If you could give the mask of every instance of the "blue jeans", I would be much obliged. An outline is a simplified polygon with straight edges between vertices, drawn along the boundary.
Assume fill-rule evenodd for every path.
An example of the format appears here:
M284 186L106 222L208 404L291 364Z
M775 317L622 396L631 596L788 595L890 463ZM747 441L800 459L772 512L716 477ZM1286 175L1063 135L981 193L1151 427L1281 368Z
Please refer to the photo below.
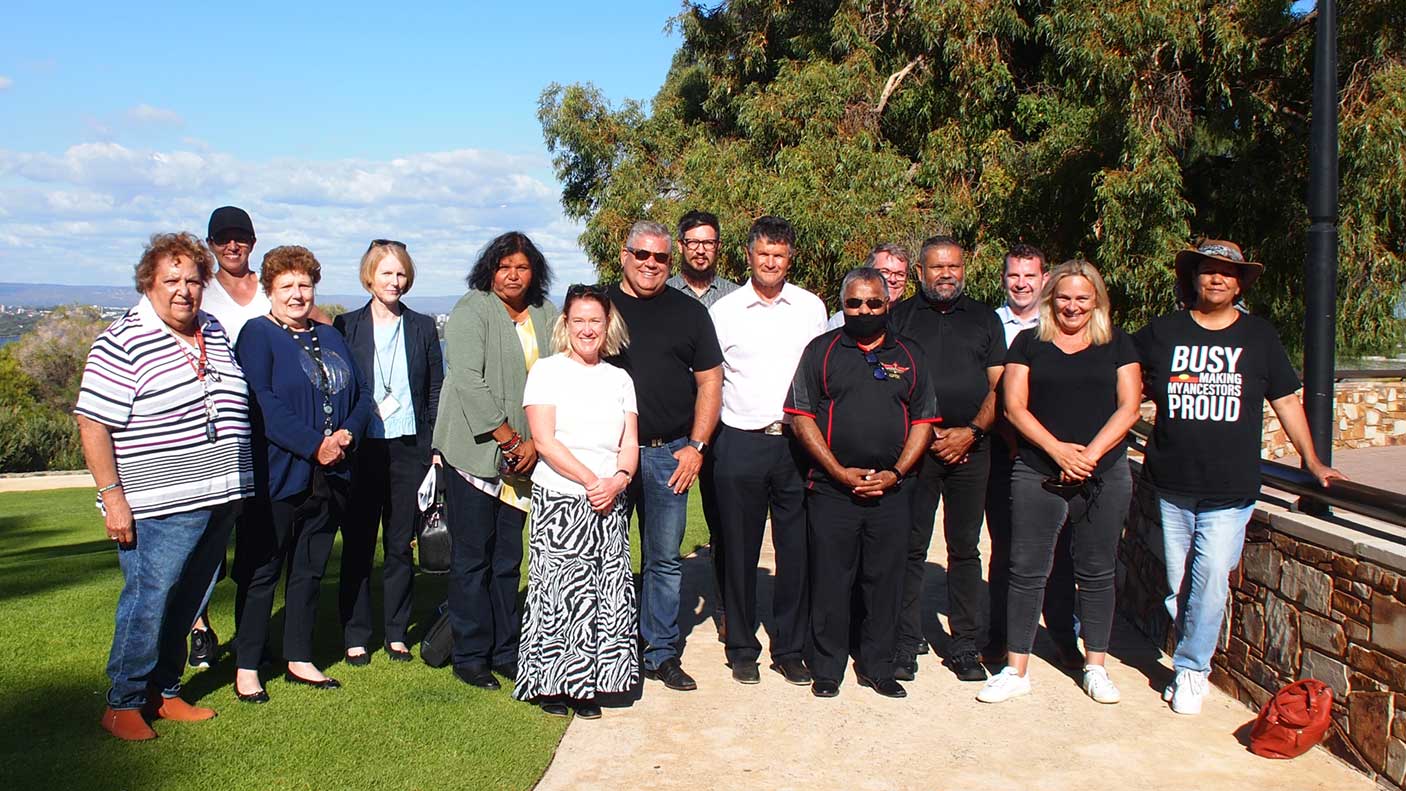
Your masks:
M106 702L113 709L138 709L145 703L149 688L159 689L163 697L177 697L181 688L180 677L186 661L186 637L218 564L225 554L230 521L219 517L222 509L234 506L228 505L160 517L135 520L135 542L117 553L125 584L117 601L114 636L107 667L111 683Z
M1173 657L1175 669L1208 672L1219 638L1229 591L1229 575L1239 562L1247 524L1255 504L1210 509L1202 507L1200 498L1192 496L1161 494L1159 500L1169 593L1164 603L1173 620L1179 638Z
M629 498L638 512L642 562L642 591L640 609L640 631L644 641L643 666L652 671L668 659L678 656L680 589L682 566L679 552L687 521L688 492L676 494L667 483L679 464L673 454L686 445L688 437L680 437L660 447L641 446L639 467Z

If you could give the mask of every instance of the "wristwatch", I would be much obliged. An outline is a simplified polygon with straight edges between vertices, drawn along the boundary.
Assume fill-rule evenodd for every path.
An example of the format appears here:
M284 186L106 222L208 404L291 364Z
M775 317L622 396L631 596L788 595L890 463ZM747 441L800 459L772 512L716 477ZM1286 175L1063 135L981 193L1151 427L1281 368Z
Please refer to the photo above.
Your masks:
M694 448L701 455L705 454L709 443L699 440L691 440L687 442L687 446Z
M974 441L979 441L986 435L987 431L973 422L967 425L967 428L973 432Z

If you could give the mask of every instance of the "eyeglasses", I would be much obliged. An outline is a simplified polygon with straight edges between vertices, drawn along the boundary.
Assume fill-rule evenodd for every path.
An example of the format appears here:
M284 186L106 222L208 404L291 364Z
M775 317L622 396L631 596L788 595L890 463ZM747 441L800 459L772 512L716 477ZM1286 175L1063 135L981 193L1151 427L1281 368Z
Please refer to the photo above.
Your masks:
M849 298L844 300L844 307L848 309L857 309L862 306L866 306L872 311L877 311L883 308L887 305L887 301L883 299L877 298L862 299L858 298Z
M884 369L878 358L876 352L869 351L864 353L864 358L866 362L873 366L873 376L875 380L884 380L888 378L888 374Z
M636 260L640 262L644 262L652 256L658 264L669 265L672 255L668 252L656 252L645 250L626 247L625 251L633 255Z
M682 239L681 244L687 249L691 251L695 251L699 249L714 250L718 248L719 244L719 240L715 239Z
M238 233L221 233L208 239L214 246L221 247L226 246L233 242L243 246L252 246L255 240L255 238L246 234Z
M368 251L378 246L394 246L403 249L407 249L406 244L398 240L382 239L373 239L368 247Z

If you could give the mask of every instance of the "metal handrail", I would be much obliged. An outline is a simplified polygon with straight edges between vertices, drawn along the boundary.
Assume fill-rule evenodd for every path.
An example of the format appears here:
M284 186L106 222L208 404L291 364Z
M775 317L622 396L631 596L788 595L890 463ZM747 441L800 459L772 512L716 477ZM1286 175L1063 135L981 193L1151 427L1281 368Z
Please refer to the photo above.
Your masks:
M1321 486L1315 477L1305 470L1278 462L1261 459L1260 466L1262 484L1306 498L1326 506L1374 518L1399 526L1406 527L1406 495L1351 481L1333 480L1328 487ZM1145 453L1145 444L1151 435L1152 424L1140 418L1129 433L1129 443L1135 448Z
M1362 369L1344 369L1340 368L1335 371L1334 375L1335 381L1369 380L1374 379L1401 379L1406 378L1406 368Z

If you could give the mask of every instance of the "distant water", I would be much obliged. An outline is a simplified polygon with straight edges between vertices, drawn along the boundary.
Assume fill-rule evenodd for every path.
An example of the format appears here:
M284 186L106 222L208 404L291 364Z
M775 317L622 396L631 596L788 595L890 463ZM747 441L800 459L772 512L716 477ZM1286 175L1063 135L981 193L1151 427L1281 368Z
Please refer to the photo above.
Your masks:
M14 335L12 336L0 336L0 347L2 347L17 340L22 336Z

